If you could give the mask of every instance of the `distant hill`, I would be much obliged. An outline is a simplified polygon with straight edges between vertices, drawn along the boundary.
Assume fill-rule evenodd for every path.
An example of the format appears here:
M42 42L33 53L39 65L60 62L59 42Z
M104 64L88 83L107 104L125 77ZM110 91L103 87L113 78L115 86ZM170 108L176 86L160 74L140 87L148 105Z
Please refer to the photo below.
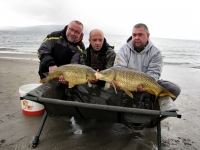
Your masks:
M4 27L0 27L0 30L9 31L24 31L39 32L51 32L61 30L66 26L64 25L40 25L36 26L22 27L14 27L10 26ZM89 33L89 32L88 30L84 28L84 33Z

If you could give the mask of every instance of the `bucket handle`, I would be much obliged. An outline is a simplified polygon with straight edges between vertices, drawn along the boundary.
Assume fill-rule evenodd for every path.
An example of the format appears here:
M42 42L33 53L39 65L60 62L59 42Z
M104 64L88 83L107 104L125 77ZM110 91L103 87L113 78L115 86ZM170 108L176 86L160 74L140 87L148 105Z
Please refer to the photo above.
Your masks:
M36 101L37 103L38 99L38 98L34 96L23 96L25 97L20 97L20 100L24 100L25 99L33 101Z

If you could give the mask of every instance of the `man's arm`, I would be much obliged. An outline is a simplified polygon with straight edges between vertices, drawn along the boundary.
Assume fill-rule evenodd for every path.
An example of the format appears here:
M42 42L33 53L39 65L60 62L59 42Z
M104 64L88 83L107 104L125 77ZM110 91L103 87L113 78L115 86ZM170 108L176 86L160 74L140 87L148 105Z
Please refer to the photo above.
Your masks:
M78 64L80 63L81 64L84 62L81 62L81 60L85 51L85 47L83 43L81 43L81 44L76 46L76 51L71 60L71 63Z
M153 56L151 60L150 61L148 68L145 72L147 74L155 79L156 81L160 78L162 70L163 64L163 60L162 55L160 51L157 51Z
M87 48L85 51L80 54L80 64L84 65L88 64L86 63L87 59Z
M49 34L46 39L45 37L45 39L41 45L38 50L38 57L40 60L41 65L48 67L50 66L54 66L55 64L55 63L51 55L51 53L53 42L52 40L48 40L49 38Z
M121 67L127 67L128 65L128 60L129 62L128 58L130 58L130 50L128 50L126 45L122 46L116 55L114 62L114 65L112 66Z
M106 53L106 69L112 67L113 66L116 55L115 51L112 49L110 47Z

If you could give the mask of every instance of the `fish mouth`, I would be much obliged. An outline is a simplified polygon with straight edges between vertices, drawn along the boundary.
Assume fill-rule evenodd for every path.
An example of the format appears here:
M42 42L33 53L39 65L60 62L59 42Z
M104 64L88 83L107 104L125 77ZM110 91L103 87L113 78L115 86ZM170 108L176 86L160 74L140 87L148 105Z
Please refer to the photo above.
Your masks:
M102 78L102 75L98 72L95 73L96 79L98 79Z

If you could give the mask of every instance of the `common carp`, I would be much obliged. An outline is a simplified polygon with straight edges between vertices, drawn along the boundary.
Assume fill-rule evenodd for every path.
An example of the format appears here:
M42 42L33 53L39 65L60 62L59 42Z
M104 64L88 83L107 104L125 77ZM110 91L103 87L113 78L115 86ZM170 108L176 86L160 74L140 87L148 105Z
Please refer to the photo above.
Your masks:
M116 93L117 93L116 88L114 82L117 82L120 88L128 95L133 98L133 96L131 92L133 92L137 90L138 86L142 85L142 86L145 90L147 92L156 96L156 98L159 97L169 96L173 98L176 98L176 96L175 96L167 90L162 87L158 84L154 78L146 74L135 69L126 68L122 67L112 67L105 70L99 71L101 72L96 72L96 78L100 80L106 81L105 88L106 89L110 87L110 84L112 84L114 88Z
M51 80L55 78L59 78L60 75L63 75L64 79L68 82L68 88L71 88L75 86L75 85L88 83L89 88L90 87L92 86L89 81L90 80L96 79L95 74L96 71L93 69L91 67L79 64L66 64L68 65L63 65L50 72L43 74L47 77L40 81L40 83L43 83Z

